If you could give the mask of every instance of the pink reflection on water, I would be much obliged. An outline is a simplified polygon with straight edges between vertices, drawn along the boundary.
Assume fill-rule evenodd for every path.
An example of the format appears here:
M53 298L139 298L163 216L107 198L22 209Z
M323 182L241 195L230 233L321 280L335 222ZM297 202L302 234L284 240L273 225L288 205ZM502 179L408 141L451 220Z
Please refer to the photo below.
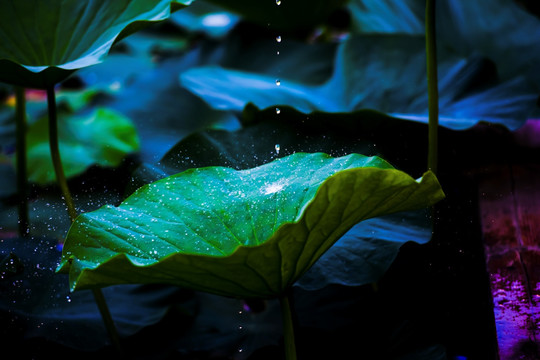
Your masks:
M523 146L535 148L540 147L540 119L530 119L519 129L513 132L516 140L519 144Z
M539 324L537 315L540 310L540 283L536 284L532 304L527 291L524 285L520 280L512 279L500 273L492 273L490 276L494 306L494 312L496 324L498 331L497 337L499 348L500 360L507 360L514 359L519 347L524 343L535 342L534 333L538 328Z

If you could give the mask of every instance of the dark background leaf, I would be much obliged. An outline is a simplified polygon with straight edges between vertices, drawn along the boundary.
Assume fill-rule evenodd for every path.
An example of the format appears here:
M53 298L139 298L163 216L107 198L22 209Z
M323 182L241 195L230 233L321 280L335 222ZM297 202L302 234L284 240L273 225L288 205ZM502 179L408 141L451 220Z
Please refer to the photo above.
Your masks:
M70 348L82 350L97 350L107 345L109 340L91 291L73 293L69 291L67 276L55 274L55 269L58 263L60 255L59 245L56 239L44 238L13 238L0 244L0 258L4 259L0 264L0 320L9 326L2 326L2 340L5 345L9 339L12 347L18 345L22 338L44 339ZM194 303L189 303L192 297L191 293L174 287L146 286L121 286L106 288L103 292L121 336L126 337L133 335L142 329L160 321L172 305L185 301L186 311L186 322L190 322L188 313L193 310Z
M181 74L180 79L182 85L205 100L209 105L217 109L241 111L250 101L260 108L290 106L305 113L317 111L332 113L357 111L363 109L376 110L398 118L427 123L427 86L425 80L425 44L422 37L403 35L363 35L353 37L342 43L335 59L333 75L323 84L318 86L278 74L270 75L225 69L221 67L211 66L191 69ZM481 121L503 124L511 129L520 128L535 107L536 94L522 77L499 83L496 71L490 62L478 57L464 58L442 51L439 58L440 126L461 130L469 128ZM234 88L229 87L231 83L237 84Z

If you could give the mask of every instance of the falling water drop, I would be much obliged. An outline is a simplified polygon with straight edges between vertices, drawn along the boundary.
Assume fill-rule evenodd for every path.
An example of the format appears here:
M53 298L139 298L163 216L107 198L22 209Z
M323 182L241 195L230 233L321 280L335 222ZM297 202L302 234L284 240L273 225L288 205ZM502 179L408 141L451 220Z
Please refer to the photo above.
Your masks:
M275 145L275 150L278 155L280 150L280 145L278 144Z
M280 79L276 79L276 80L275 82L278 87L279 85L280 87L281 83Z
M281 5L281 0L276 0L276 4L277 6Z
M276 39L276 40L279 44L282 40L282 37L281 36L277 36Z
M276 114L280 114L280 109L278 108L276 108Z

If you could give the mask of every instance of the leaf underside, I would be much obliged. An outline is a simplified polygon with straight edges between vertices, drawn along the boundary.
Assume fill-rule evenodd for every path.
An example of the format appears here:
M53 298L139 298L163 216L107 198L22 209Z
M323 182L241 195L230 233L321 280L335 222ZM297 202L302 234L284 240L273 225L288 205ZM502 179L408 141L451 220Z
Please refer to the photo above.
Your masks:
M75 70L101 62L115 42L153 22L164 20L170 16L172 10L189 5L192 0L161 0L157 1L139 0L119 0L103 2L93 1L84 2L78 1L51 0L44 2L29 0L1 0L0 5L0 67L0 81L22 86L36 88L44 88L54 85L67 77Z

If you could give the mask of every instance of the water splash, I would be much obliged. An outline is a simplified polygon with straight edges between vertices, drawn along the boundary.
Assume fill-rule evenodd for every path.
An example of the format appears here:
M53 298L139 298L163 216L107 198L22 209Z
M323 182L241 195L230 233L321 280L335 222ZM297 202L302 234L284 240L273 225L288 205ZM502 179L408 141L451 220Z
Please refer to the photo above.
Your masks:
M268 195L273 194L278 192L284 188L285 184L275 183L268 185L264 190L264 195Z

